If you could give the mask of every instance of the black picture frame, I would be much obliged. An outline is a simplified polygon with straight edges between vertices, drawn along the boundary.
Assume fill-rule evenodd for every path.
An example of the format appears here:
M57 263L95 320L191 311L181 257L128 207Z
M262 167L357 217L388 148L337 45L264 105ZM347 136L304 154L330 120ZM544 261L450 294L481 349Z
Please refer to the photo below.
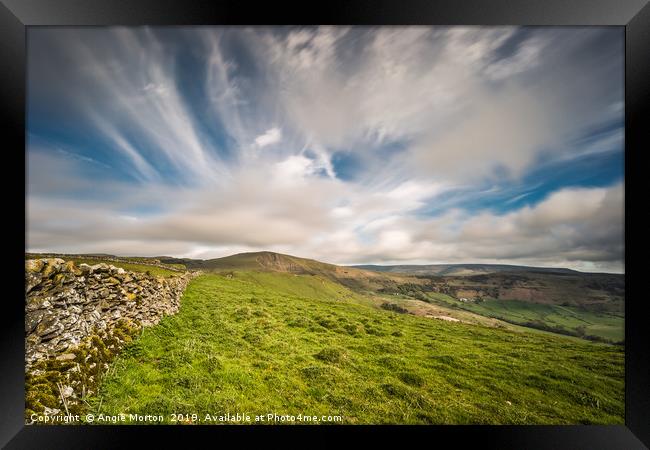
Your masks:
M299 433L302 442L322 443L324 439L336 439L339 431L360 433L362 438L383 439L394 435L413 443L460 445L474 443L484 448L517 449L626 449L647 448L650 444L650 335L639 279L644 269L631 259L641 253L631 236L631 216L640 222L644 217L632 212L632 194L643 190L641 161L650 134L641 117L649 117L650 77L650 7L647 0L467 0L460 1L402 0L331 0L319 3L259 2L224 0L209 1L155 0L0 0L0 121L4 135L5 191L4 201L12 207L4 218L5 250L4 273L6 282L1 327L0 444L9 448L127 448L136 438L163 442L165 448L175 444L186 445L188 437L199 437L218 446L226 436L241 442L251 436L272 438L282 431L284 441ZM409 426L255 427L254 431L250 427L94 426L25 426L24 421L24 339L23 272L25 241L17 238L25 231L25 203L17 184L25 172L25 135L26 87L26 28L32 26L163 25L208 25L296 24L459 25L608 25L625 27L625 227L626 251L625 426Z

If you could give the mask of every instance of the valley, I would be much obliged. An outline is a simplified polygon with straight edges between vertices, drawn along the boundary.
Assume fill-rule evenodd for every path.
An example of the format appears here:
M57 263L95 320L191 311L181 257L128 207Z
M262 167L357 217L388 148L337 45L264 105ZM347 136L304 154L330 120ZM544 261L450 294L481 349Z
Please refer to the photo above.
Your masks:
M201 423L201 416L210 413L281 417L267 423L284 423L288 416L340 416L343 423L482 424L623 424L624 348L610 343L623 340L623 290L616 276L523 270L445 276L384 271L340 266L264 251L209 260L116 257L108 255L64 255L73 264L107 264L161 279L180 276L190 270L195 274L182 296L178 312L139 332L110 363L95 392L82 398L85 410L101 416L162 414L162 423L177 423L180 416L188 423ZM513 292L528 293L520 298L511 298Z
M372 305L352 291L323 278L306 275L236 271L229 276L209 273L193 281L184 295L179 314L164 318L157 326L146 330L116 361L91 404L95 411L105 413L162 414L169 419L171 413L246 412L252 416L273 413L280 415L341 415L343 423L514 424L623 423L623 353L621 348L560 337L437 320L383 310Z
M240 254L211 260L195 260L158 257L160 261L172 264L183 264L190 268L212 271L245 270L317 275L343 285L354 291L379 301L397 302L416 315L442 315L471 322L511 328L522 327L609 343L624 343L624 276L619 274L584 273L562 268L541 268L521 266L468 264L449 265L399 266L338 266L317 261L269 252Z

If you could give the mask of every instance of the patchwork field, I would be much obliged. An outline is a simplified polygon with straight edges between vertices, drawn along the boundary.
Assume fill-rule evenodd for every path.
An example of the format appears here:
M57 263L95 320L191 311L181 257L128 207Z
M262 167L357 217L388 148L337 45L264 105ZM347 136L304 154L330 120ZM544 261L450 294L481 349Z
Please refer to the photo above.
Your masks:
M510 323L532 328L608 342L617 343L624 341L624 314L617 312L599 312L577 307L534 303L517 300L508 300L486 299L478 303L470 302L462 302L443 294L434 294L430 296L436 303L473 312L482 316L496 318Z
M290 273L235 271L206 274L192 281L186 290L178 313L147 329L115 360L101 385L99 394L87 400L91 411L106 414L163 414L167 422L171 413L198 414L197 424L205 414L296 415L341 416L341 423L506 424L624 424L624 348L548 334L524 332L461 322L451 322L389 311L378 307L376 301L322 276ZM511 315L524 314L515 308Z

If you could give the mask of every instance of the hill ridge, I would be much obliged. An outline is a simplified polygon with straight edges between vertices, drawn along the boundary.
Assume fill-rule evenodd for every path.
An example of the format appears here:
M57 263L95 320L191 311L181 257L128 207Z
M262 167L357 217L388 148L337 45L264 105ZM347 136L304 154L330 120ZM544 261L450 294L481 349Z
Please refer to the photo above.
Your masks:
M455 264L413 264L377 265L370 264L352 265L347 267L359 268L381 272L406 273L411 274L448 275L474 275L501 272L537 272L563 274L588 274L590 273L562 267L548 267L502 264L460 263Z

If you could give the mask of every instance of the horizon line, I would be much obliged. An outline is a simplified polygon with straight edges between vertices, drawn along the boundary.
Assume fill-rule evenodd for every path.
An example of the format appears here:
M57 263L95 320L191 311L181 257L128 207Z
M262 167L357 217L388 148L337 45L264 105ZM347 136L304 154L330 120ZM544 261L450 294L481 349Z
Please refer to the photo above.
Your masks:
M25 254L33 254L75 256L111 256L123 258L152 258L152 259L164 257L178 259L183 259L199 261L206 261L225 258L244 254L269 253L298 258L312 260L318 262L337 266L346 267L374 266L383 267L418 266L499 266L522 267L534 269L558 269L571 271L584 274L604 274L625 275L624 271L620 272L604 271L586 271L558 266L529 265L523 264L501 263L454 262L454 263L445 262L425 263L416 264L410 263L385 264L387 263L356 263L352 264L346 263L333 263L312 258L299 256L267 250L263 250L246 252L240 252L218 257L205 259L199 258L184 257L169 255L144 256L140 255L123 255L111 253L96 252L90 253L77 253L47 252L27 251L26 249Z

